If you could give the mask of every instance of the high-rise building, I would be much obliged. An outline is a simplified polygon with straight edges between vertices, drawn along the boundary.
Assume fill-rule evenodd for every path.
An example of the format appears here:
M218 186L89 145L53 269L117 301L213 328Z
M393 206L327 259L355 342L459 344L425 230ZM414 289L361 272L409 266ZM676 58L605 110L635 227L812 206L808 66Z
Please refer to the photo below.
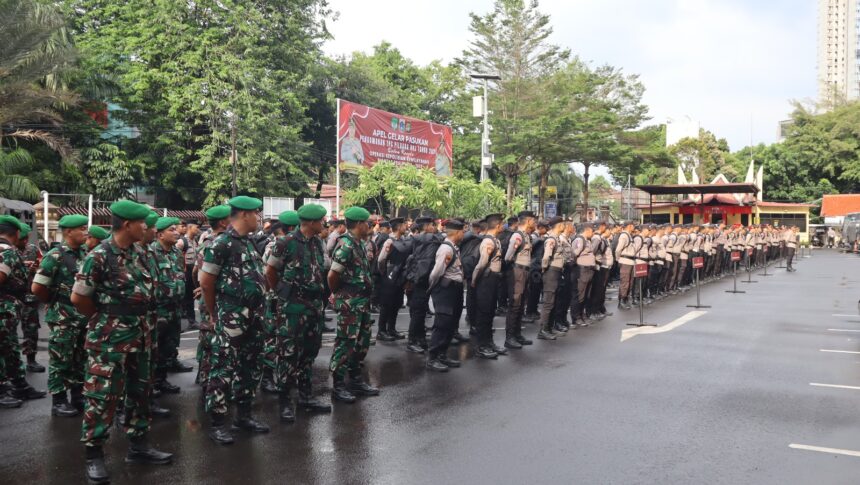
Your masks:
M860 32L858 25L860 2L856 0L819 0L818 29L818 65L819 99L824 102L836 100L851 100L860 98L860 56L858 36Z

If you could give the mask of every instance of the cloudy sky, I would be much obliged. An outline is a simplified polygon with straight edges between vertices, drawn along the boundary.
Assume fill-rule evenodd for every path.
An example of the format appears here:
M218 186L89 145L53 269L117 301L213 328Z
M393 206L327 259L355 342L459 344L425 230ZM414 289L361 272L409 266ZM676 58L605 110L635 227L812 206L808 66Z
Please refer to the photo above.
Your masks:
M734 151L748 144L751 130L754 143L775 141L778 121L785 119L790 111L790 100L813 99L816 91L816 1L805 0L541 0L540 9L549 14L555 31L552 42L569 48L583 59L599 64L606 63L623 68L626 72L640 74L646 88L645 101L650 107L652 122L664 122L667 118L687 115L728 141ZM366 51L386 39L420 65L437 58L447 61L461 54L470 39L468 12L483 13L491 11L493 0L439 0L420 2L399 2L372 0L330 0L331 7L341 15L329 27L335 39L326 44L328 54L347 54L356 50Z

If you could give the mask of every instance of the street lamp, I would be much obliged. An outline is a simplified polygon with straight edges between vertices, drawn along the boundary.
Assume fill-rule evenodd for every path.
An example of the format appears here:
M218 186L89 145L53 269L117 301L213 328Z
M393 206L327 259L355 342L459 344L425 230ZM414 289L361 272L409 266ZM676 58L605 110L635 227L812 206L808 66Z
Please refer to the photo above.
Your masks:
M478 117L483 116L482 150L481 153L481 172L480 181L483 182L488 178L488 168L492 165L493 157L490 151L490 147L491 143L489 135L490 127L488 121L488 81L493 80L501 80L500 76L496 74L486 74L474 73L469 76L474 80L481 80L483 85L483 95L480 100L480 103L473 101L473 116Z

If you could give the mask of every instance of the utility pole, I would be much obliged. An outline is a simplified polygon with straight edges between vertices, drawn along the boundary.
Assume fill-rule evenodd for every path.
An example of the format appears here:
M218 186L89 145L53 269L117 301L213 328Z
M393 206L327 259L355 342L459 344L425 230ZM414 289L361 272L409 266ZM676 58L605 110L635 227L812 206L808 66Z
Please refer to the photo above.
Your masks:
M483 93L480 108L473 99L473 116L483 116L482 148L481 157L481 170L480 181L483 182L488 178L488 169L492 166L493 156L490 150L491 143L490 138L490 127L488 119L489 112L488 109L488 80L501 80L500 75L488 74L476 74L470 74L471 79L482 80L483 88Z
M232 166L232 197L237 197L237 168L238 158L236 148L236 117L234 114L231 118L230 126L231 130L231 153L230 157Z

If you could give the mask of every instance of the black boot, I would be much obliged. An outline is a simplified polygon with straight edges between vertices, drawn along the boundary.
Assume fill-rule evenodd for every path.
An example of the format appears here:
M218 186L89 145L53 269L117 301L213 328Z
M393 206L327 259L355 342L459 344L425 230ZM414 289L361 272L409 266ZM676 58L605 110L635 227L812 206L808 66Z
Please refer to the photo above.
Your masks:
M437 361L450 368L457 368L461 367L461 362L458 360L449 358L448 356L443 353L437 357Z
M487 359L498 359L498 354L492 347L484 345L479 347L476 353L480 358Z
M295 421L295 415L292 408L292 404L289 392L289 389L281 392L279 396L280 421L287 422L291 423Z
M313 396L312 389L310 384L300 386L298 398L298 405L308 412L326 413L330 413L332 409L331 405L323 402Z
M169 409L163 407L154 399L150 399L150 414L154 417L158 417L165 418L169 417L171 413Z
M515 338L517 342L523 346L532 345L533 341L524 337L524 336L521 335L517 335L513 338Z
M104 461L103 452L101 447L92 447L88 446L86 449L86 473L87 477L91 483L100 484L109 482L109 475L106 469Z
M177 394L181 392L180 387L171 383L165 378L158 378L155 383L154 387L159 390L163 394Z
M422 354L426 351L425 350L419 343L414 342L407 344L406 350L413 353Z
M377 334L376 339L379 341L388 342L392 342L396 340L396 337L388 334L387 331L381 330L379 330Z
M271 394L277 394L280 392L274 382L273 376L273 372L271 368L265 368L263 374L261 381L261 389L265 392Z
M378 388L372 386L363 380L362 376L358 375L351 378L348 388L350 392L357 396L377 396L381 393Z
M342 380L335 380L333 383L332 394L332 398L335 400L346 403L354 403L356 400L356 396L349 391L346 386L345 382Z
M543 328L545 329L541 329L537 336L538 339L545 340L557 340L557 335L553 334L550 328Z
M14 386L10 394L17 399L26 400L38 399L46 396L46 391L35 390L31 385L30 386L24 378L14 381Z
M146 436L138 436L130 439L130 446L125 461L128 463L138 463L164 465L171 463L173 454L158 450L149 446Z
M83 394L83 384L79 384L72 387L70 393L70 404L74 407L80 412L83 412L85 407L85 400Z
M426 364L427 369L436 372L444 373L449 371L449 367L441 362L439 360L438 356L430 356L427 361Z
M503 346L499 346L494 343L492 343L489 347L499 355L507 355L508 353L508 349Z
M256 420L252 415L250 403L240 403L237 410L237 414L233 424L237 428L247 430L256 433L268 433L270 429L267 425Z
M452 343L464 343L469 342L470 338L467 336L462 335L458 330L457 332L455 332L452 339Z
M51 413L53 416L64 417L73 417L78 415L79 411L69 404L66 392L63 392L52 395L52 406Z
M209 437L218 444L229 445L234 443L234 438L226 422L226 414L213 413L211 419L212 422Z
M169 362L168 367L168 371L175 373L184 373L193 371L194 367L191 365L186 364L180 361L176 357Z
M523 345L519 343L515 337L511 336L506 339L503 346L509 349L522 349Z
M21 407L24 402L20 399L16 398L9 393L9 391L0 392L0 408L6 409L17 408Z
M35 359L35 354L27 355L27 362L26 369L28 372L39 373L44 373L46 369L43 365L39 364Z

